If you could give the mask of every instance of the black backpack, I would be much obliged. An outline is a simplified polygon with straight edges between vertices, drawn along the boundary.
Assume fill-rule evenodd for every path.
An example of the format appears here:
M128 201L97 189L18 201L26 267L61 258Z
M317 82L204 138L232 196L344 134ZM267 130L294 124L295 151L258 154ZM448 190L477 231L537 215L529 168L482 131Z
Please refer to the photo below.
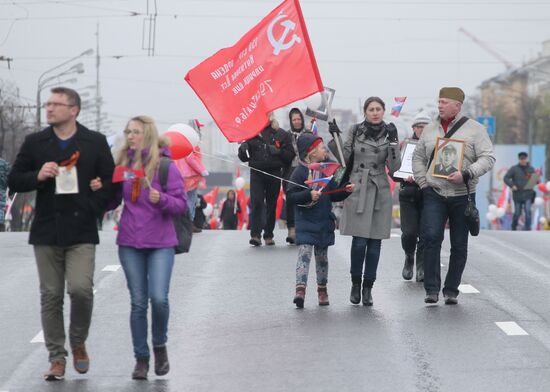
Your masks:
M188 208L184 213L173 217L174 225L178 241L178 244L175 248L175 253L178 254L189 252L192 239L193 223ZM171 159L163 157L160 162L159 171L159 181L164 192L166 192L167 180L169 167L172 162Z

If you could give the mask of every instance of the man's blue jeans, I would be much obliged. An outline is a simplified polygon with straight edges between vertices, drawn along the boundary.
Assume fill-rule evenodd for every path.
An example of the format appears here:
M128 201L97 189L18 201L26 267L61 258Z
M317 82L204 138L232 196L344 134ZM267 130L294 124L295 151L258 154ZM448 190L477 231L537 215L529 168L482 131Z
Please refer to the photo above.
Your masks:
M531 230L531 200L514 201L514 211L512 225L512 230L516 230L519 218L523 208L525 213L524 219L525 217L524 224L524 230Z
M150 351L147 342L148 326L147 315L149 299L151 301L152 313L152 342L154 347L165 346L167 339L167 328L169 316L169 304L168 297L170 282L174 261L174 248L144 249L139 249L131 247L119 246L119 258L125 274L131 298L131 306L130 323L135 358L150 358Z
M441 287L440 264L441 260L440 255L446 222L449 221L451 249L448 270L443 289L443 294L456 296L460 293L458 289L466 263L469 231L464 213L467 203L467 196L444 197L435 192L430 186L423 190L424 202L422 220L422 233L424 240L424 287L427 294L438 294ZM475 202L475 193L471 193L471 197Z
M365 281L373 282L376 280L377 268L379 260L381 248L381 239L372 239L354 236L352 240L351 251L351 265L350 272L352 279L360 278L362 274Z

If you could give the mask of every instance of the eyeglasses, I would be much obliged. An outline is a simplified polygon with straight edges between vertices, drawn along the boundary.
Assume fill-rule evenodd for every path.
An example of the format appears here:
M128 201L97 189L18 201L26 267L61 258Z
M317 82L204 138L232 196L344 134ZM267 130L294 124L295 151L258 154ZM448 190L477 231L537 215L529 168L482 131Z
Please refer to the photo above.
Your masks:
M126 129L122 132L127 136L131 134L135 136L141 135L143 132L140 130L135 129L131 130L130 129Z
M56 102L47 102L42 105L42 108L47 108L52 107L56 108L62 106L68 107L72 107L76 105L67 104Z

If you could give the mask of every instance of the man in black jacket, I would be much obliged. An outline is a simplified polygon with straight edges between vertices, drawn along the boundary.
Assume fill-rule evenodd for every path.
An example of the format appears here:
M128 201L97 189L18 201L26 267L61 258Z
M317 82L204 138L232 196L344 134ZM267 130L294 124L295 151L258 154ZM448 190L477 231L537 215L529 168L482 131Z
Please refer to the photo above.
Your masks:
M67 88L59 87L51 90L52 94L45 105L49 127L39 132L27 136L18 154L8 180L10 188L16 192L37 191L35 215L30 232L29 242L34 248L40 284L42 325L46 347L49 352L50 370L43 376L49 381L64 379L66 357L63 312L64 288L66 279L71 302L69 337L76 372L86 373L90 367L85 345L91 320L93 301L93 280L95 261L95 247L99 242L96 220L101 217L111 196L111 182L114 164L106 139L101 133L93 132L76 122L80 109L80 98L77 92ZM100 178L104 187L93 193L90 187L91 180Z
M241 143L238 153L239 159L244 162L248 162L251 168L250 179L250 195L251 201L249 221L249 227L251 234L250 245L261 246L261 237L263 228L263 237L266 245L274 245L273 234L276 217L276 205L281 185L281 179L284 167L290 164L295 155L292 145L290 134L279 128L277 121L271 116L270 124L255 137ZM262 215L264 209L266 214L265 225L262 225Z
M504 182L512 189L512 193L514 204L514 212L512 224L512 230L517 230L518 221L523 209L525 213L525 217L524 230L531 230L531 206L535 196L535 192L533 189L526 186L533 175L535 175L535 169L529 164L528 155L525 151L518 154L518 164L511 167L505 175Z

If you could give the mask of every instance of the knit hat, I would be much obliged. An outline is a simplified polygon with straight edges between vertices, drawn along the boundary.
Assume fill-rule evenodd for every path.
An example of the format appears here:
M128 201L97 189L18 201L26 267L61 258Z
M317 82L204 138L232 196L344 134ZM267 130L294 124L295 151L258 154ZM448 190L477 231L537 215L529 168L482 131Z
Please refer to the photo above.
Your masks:
M413 127L419 124L427 124L431 122L432 121L431 117L423 112L420 112L414 117L412 125Z
M319 143L323 141L321 137L314 135L311 133L302 133L297 140L297 145L300 159L304 160L309 152L311 152Z
M457 87L444 87L440 89L439 98L445 98L455 100L460 102L463 103L465 98L465 94L464 94L463 90Z

